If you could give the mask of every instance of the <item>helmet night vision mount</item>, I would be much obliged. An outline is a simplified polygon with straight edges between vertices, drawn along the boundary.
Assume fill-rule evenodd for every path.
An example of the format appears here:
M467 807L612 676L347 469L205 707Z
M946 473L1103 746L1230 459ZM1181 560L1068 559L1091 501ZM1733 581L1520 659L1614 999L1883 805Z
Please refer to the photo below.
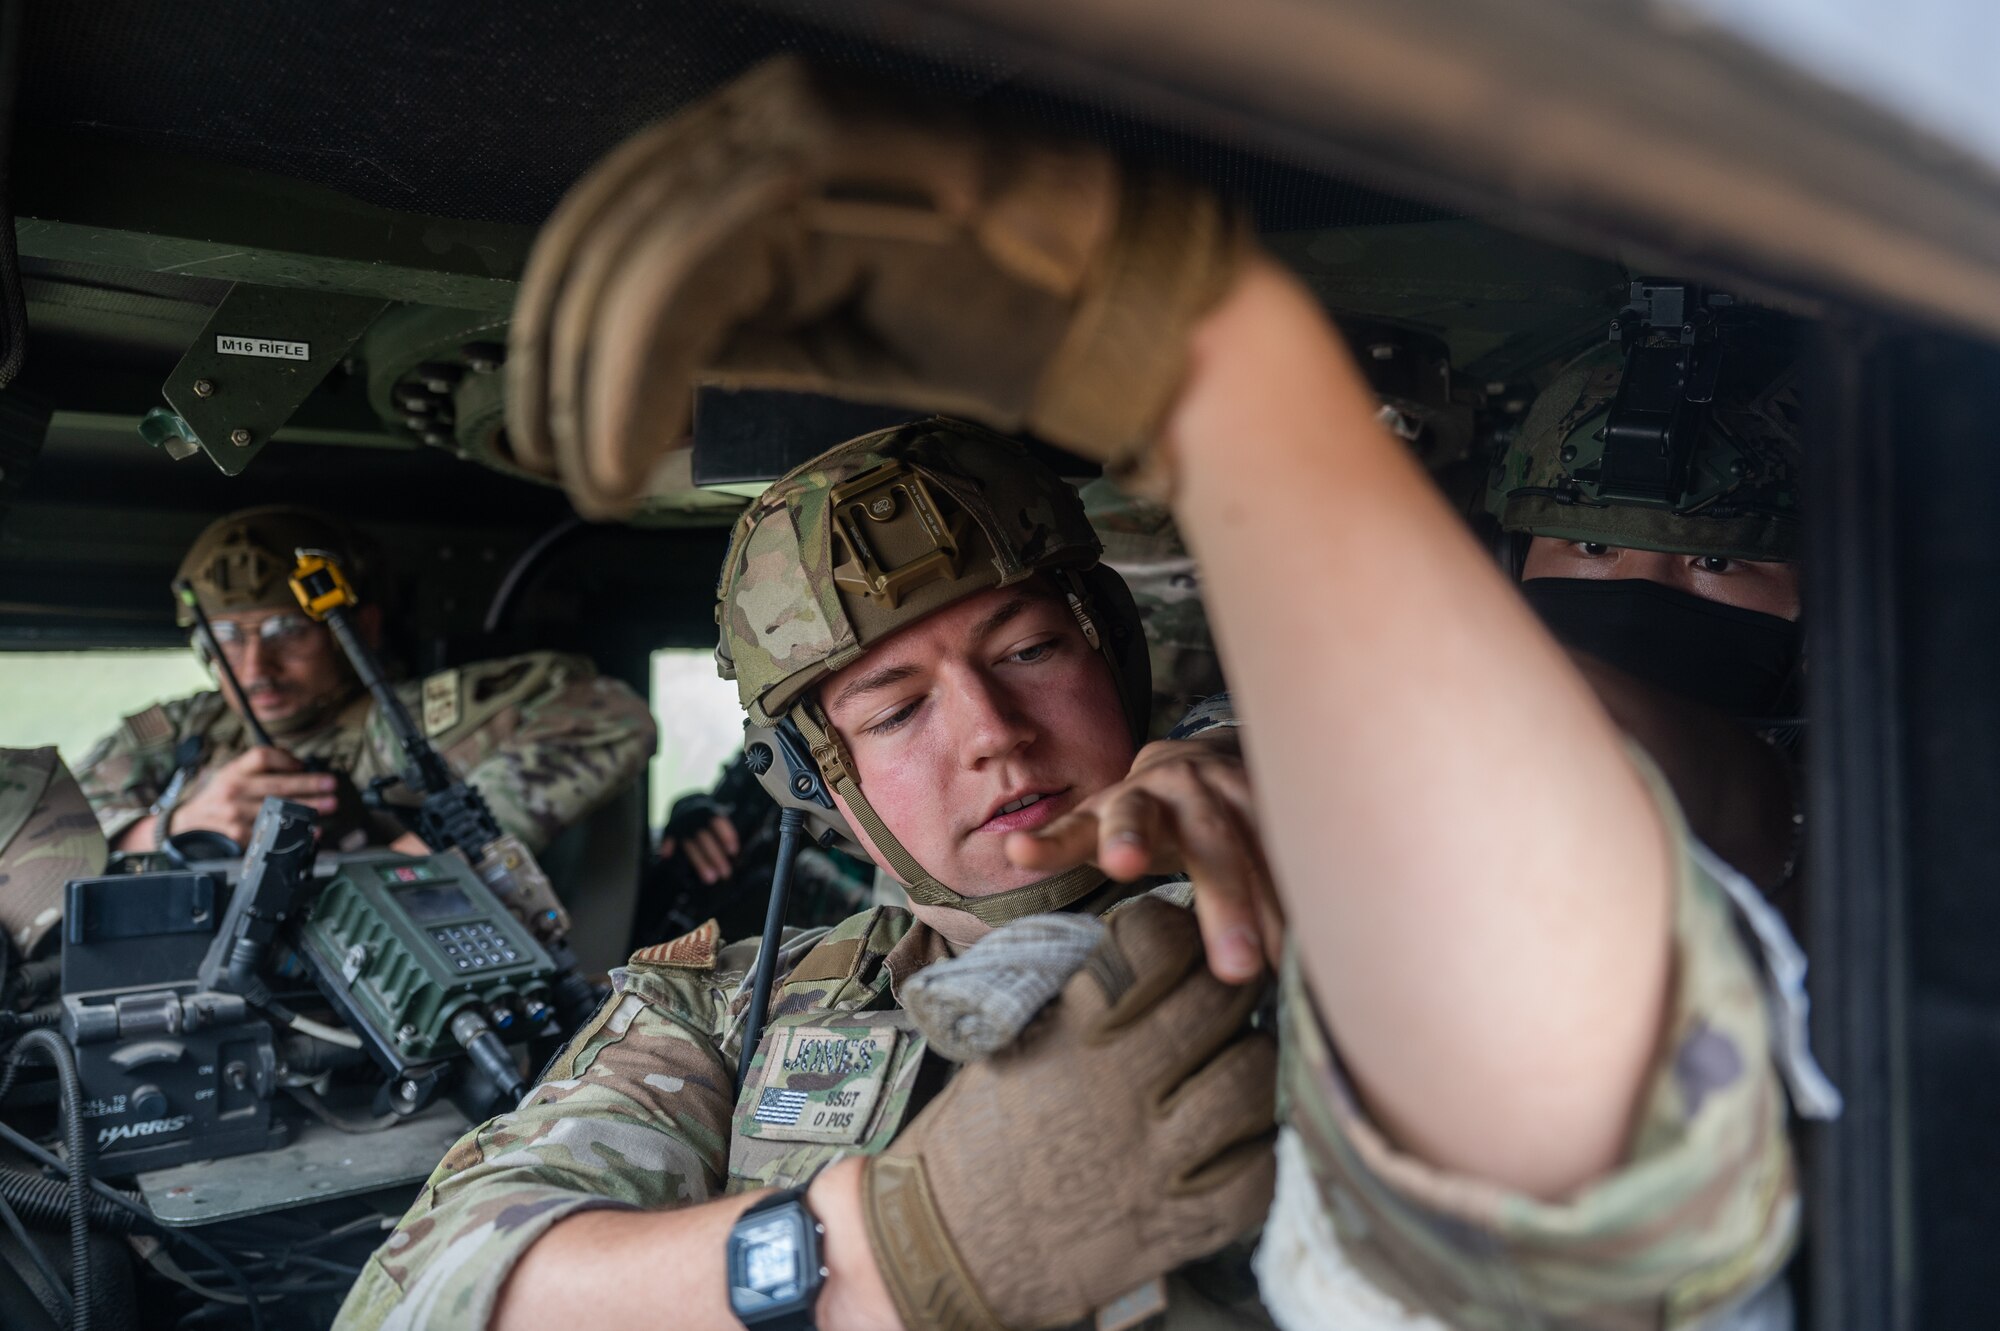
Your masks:
M1610 323L1610 339L1624 347L1625 365L1606 423L1597 484L1598 497L1606 502L1674 508L1687 490L1691 460L1713 404L1725 347L1721 334L1724 313L1737 305L1733 297L1687 284L1641 279L1631 282L1629 302Z

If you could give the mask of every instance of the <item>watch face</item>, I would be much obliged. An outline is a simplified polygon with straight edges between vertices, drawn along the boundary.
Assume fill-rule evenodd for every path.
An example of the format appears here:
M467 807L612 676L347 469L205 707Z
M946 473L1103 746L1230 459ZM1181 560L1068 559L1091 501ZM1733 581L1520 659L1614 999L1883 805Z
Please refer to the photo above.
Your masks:
M735 1301L753 1308L797 1300L804 1292L804 1248L801 1216L787 1208L765 1217L756 1217L735 1231L739 1263L732 1285Z

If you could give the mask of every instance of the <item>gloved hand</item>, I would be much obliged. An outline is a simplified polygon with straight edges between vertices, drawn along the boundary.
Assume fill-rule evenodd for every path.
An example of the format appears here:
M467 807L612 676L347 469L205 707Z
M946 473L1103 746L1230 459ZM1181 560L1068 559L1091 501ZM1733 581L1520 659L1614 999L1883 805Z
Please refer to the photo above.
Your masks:
M966 1067L862 1175L862 1204L876 1261L908 1331L1031 1331L1073 1322L1155 1276L1217 1250L1256 1227L1269 1205L1273 1179L1274 1041L1244 1028L1259 991L1221 984L1203 966L1192 914L1163 902L1139 901L1107 919L1107 938L1050 1010L1015 1046Z
M524 276L510 333L508 431L519 464L561 478L579 512L600 517L629 514L671 452L686 443L696 382L825 392L969 416L1009 431L1024 426L1130 475L1138 471L1181 382L1188 330L1226 292L1247 249L1247 228L1211 195L1168 176L1125 168L1102 149L983 129L951 108L898 100L821 75L790 57L768 63L614 152L572 190L541 233Z

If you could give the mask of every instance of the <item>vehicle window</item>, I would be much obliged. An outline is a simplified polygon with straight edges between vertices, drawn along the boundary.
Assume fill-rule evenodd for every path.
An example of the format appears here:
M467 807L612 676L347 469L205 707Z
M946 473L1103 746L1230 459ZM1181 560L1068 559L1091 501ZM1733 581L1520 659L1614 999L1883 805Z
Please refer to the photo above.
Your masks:
M123 717L160 702L215 687L206 672L186 648L153 650L102 650L75 652L0 652L0 747L58 746L66 762L77 764L96 741L112 731Z
M648 821L656 827L663 823L674 800L692 791L712 788L721 766L741 748L742 718L733 683L718 678L712 648L662 649L651 654L650 704L658 726L659 746L650 766Z

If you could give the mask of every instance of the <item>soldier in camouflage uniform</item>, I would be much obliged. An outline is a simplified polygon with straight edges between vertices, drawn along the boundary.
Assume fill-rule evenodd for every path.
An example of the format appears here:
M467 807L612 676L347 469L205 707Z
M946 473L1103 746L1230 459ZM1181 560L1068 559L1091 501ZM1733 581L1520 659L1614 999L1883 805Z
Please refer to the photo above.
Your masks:
M372 1261L344 1310L341 1326L487 1326L502 1284L549 1227L593 1208L679 1209L772 1186L797 1186L846 1155L876 1156L914 1129L934 1088L924 1037L896 1001L901 983L1007 920L1050 909L1098 910L1137 891L1086 867L1052 876L1009 868L999 850L1008 830L1047 824L1126 772L1151 710L1150 671L1135 607L1118 578L1096 562L1099 546L1075 494L1007 439L942 420L882 432L844 445L775 484L740 522L724 574L720 657L750 712L752 749L779 732L841 747L855 706L870 713L869 733L854 729L851 765L879 763L871 733L901 729L872 714L909 710L869 654L903 630L949 632L998 615L973 655L997 655L995 688L1071 697L1081 674L1090 724L972 738L1002 751L982 768L979 846L945 849L933 827L890 831L893 778L871 777L865 799L850 767L831 777L831 803L806 802L814 831L871 853L909 887L915 907L880 906L786 942L770 1026L737 1097L746 984L756 942L725 945L713 921L687 937L640 951L613 979L619 992L555 1063L523 1107L474 1131L449 1154L400 1228ZM1252 1226L1268 1195L1268 1156L1234 1162L1189 1195L1204 1216L1195 1239L1157 1236L1156 1262L1205 1256ZM1227 1325L1258 1325L1240 1255L1221 1264L1199 1262L1176 1279L1175 1295ZM1269 1126L1271 1071L1266 1037L1238 1035L1226 1078L1190 1079L1220 1106L1242 1099L1252 1122ZM887 498L867 556L851 565L831 534L844 509L872 512ZM868 1049L864 1068L817 1076L815 1058L828 1041ZM1194 970L1188 981L1227 1008L1231 990ZM1114 1294L1159 1270L1147 1265L1119 1286L1115 1261L1101 1264ZM1221 1115L1214 1128L1229 1146L1241 1115ZM780 764L773 795L801 803ZM1181 1144L1196 1163L1204 1131L1192 1128ZM693 1243L673 1261L721 1260ZM1013 786L1055 786L1036 800ZM915 1272L900 1273L899 1290L922 1283Z
M1796 885L1790 883L1798 842L1794 773L1786 751L1801 698L1798 565L1800 464L1798 373L1789 329L1773 316L1748 316L1721 329L1718 382L1691 440L1683 492L1670 503L1642 502L1601 485L1606 428L1624 377L1625 351L1609 343L1585 351L1558 374L1495 462L1487 508L1510 538L1509 559L1525 598L1577 661L1616 720L1663 768L1701 839L1782 902L1796 905Z
M288 584L296 547L328 548L344 557L361 593L363 630L379 634L381 607L369 601L372 550L349 528L305 509L265 507L228 515L208 527L182 563L264 727L280 747L261 748L222 691L213 690L160 704L125 719L78 766L78 779L108 839L119 849L150 849L165 833L207 828L243 841L263 796L277 795L315 805L334 843L344 849L390 844L415 853L423 848L389 816L359 808L352 793L403 769L400 747L325 627L304 618ZM535 851L642 775L656 732L647 707L626 685L598 676L588 660L566 654L540 652L459 667L399 686L408 705L449 764L479 788L503 828Z
M1263 1301L1286 1327L1772 1326L1785 1317L1778 1274L1797 1239L1797 1192L1784 1111L1831 1108L1803 1053L1795 957L1744 881L1691 838L1670 793L1391 436L1322 310L1202 193L1088 149L1006 136L779 64L761 69L618 154L558 211L531 261L512 333L510 431L552 448L576 502L610 515L637 499L702 377L941 403L1072 446L1171 506L1204 567L1208 602L1245 722L1269 873L1195 876L1209 968L1239 980L1272 955L1281 967L1278 1184L1258 1263ZM708 1200L844 1153L805 1193L827 1236L816 1326L1045 1327L1074 1321L1115 1290L1136 1273L1129 1241L1183 1234L1176 1202L1204 1171L1161 1180L1158 1166L1214 1159L1197 1123L1241 1123L1242 1104L1217 1097L1178 1143L1155 1134L1176 1097L1132 1100L1101 1005L1183 983L1160 947L1100 952L1016 1047L971 1064L884 1146L909 1068L890 1015L900 980L976 931L908 926L878 910L781 958L789 984L739 1100L729 1091L741 958L701 933L636 957L608 1006L523 1105L459 1143L346 1306L347 1325L527 1326L567 1316L728 1326L722 1237L739 1208ZM834 469L820 485L855 484L850 508L803 476L745 515L725 578L723 633L751 718L790 751L768 769L807 798L823 779L835 797L808 817L866 839L932 919L1058 905L1090 882L991 873L985 897L925 872L966 858L964 810L922 796L946 769L926 746L938 716L980 719L978 680L1040 656L982 639L990 592L938 609L912 571L952 564L956 509L998 510L1000 545L1051 531L1046 517L976 483L891 542L870 523L899 519L893 474ZM1122 854L1107 804L1074 807L1004 840L1005 864L1039 875L1075 858L1076 828L1106 868ZM617 354L582 395L547 388L584 379L573 358ZM932 613L885 639L882 600ZM1140 819L1126 829L1142 842L1203 829ZM1125 1300L1100 1326L1137 1325L1150 1306ZM1103 634L1105 605L1093 596L1075 622ZM1204 1251L1198 1243L1155 1253L1155 1270ZM1079 1278L1079 1262L1111 1267L1110 1290ZM1035 1077L1053 1045L1068 1075ZM1019 564L968 560L998 582ZM948 471L997 479L962 453Z
M64 884L72 879L95 876L103 871L108 852L105 839L76 782L54 747L0 750L0 928L17 956L28 961L57 947Z

